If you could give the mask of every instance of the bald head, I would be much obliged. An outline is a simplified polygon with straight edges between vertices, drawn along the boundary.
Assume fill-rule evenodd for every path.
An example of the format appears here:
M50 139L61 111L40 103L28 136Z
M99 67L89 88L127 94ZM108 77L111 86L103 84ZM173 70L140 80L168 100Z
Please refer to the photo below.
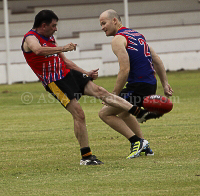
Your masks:
M99 16L101 17L99 17L101 28L102 26L102 30L106 33L106 36L115 36L118 31L122 26L121 18L120 17L115 10L110 9L105 11Z
M100 16L100 17L104 16L102 17L106 17L110 19L116 18L117 20L118 18L118 20L121 24L121 18L120 17L115 10L111 9L104 11Z

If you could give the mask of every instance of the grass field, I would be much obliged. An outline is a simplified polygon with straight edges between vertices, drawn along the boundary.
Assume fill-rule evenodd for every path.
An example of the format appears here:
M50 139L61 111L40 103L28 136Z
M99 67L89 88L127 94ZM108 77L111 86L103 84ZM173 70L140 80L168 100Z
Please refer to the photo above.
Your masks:
M80 102L85 112L90 141L90 145L93 153L106 164L99 166L80 166L80 152L78 143L75 138L73 131L73 123L71 115L65 111L61 105L46 93L40 83L19 84L7 85L0 85L0 142L1 146L0 155L0 196L71 196L80 195L84 196L93 195L130 195L139 196L176 195L180 196L195 195L200 195L200 147L199 143L200 137L200 71L168 72L168 78L174 91L174 95L172 99L174 106L173 110L160 119L149 121L140 125L145 137L149 141L156 156L150 157L143 156L126 161L126 157L129 153L129 143L125 138L114 131L101 121L98 117L98 112L102 106L100 102L92 98L85 97L81 98ZM99 78L95 83L102 86L111 91L115 81L116 77L107 77L105 78ZM164 94L159 82L157 94Z

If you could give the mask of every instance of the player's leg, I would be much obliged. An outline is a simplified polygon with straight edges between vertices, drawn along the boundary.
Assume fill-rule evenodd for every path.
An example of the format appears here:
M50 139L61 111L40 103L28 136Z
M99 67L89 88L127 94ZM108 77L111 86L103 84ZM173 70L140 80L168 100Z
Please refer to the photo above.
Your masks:
M140 127L138 123L136 123L137 121L135 117L126 112L123 112L118 115L120 119L122 119L125 124L132 130L133 133L134 131L134 134L141 138L143 138L143 135L141 129L140 131Z
M110 93L105 89L104 88L97 85L90 81L86 84L86 85L84 89L84 94L86 95L93 96L99 99L100 99L106 103L106 105L108 105L114 107L118 109L118 113L120 113L124 111L126 111L130 113L138 118L140 118L143 116L144 110L137 106L134 106L128 102L124 99L116 95Z
M141 137L139 138L143 138L142 131L139 131L141 130L135 128L135 125L134 120L137 121L136 118L135 118L131 115L126 112L122 112L124 113L121 113L118 115L124 122L135 134L136 135ZM150 145L149 144L146 148L141 151L140 155L144 155L149 156L155 155L154 154L151 148L150 149Z
M74 122L74 132L77 139L79 143L81 148L88 147L89 145L88 139L88 135L86 127L85 117L84 112L81 107L77 100L75 99L74 99L70 101L70 102L66 107L66 108L72 115Z
M115 96L115 95L110 93L105 89L102 87L97 85L90 81L89 81L85 87L84 90L84 94L86 95L93 96L104 101L107 105L115 107L119 109L118 111L119 113L123 111L124 110L128 111L133 106L127 102L119 97ZM121 101L123 102L120 102Z
M66 108L72 115L74 122L74 132L77 139L80 145L80 149L82 157L81 162L80 160L80 165L99 165L104 163L97 159L95 155L92 155L91 148L90 150L88 139L88 133L86 127L85 117L84 112L76 99L74 99L70 101L70 102L66 107Z
M140 152L145 148L147 147L148 143L148 141L140 138L133 134L133 133L127 125L119 118L115 116L123 111L129 112L134 115L137 116L141 115L143 111L138 107L131 104L124 99L118 96L112 94L107 91L103 88L98 86L92 82L91 81L85 86L84 93L85 94L91 96L93 96L102 100L109 106L104 108L100 113L100 117L102 114L102 117L105 116L104 121L109 125L117 131L126 137L128 138L131 143L131 152L129 156L127 157L128 159L133 158L140 156ZM138 126L136 126L136 128L140 128L138 122L134 121ZM136 131L139 132L139 130Z
M149 92L150 93L155 93L156 87L156 85L137 84L136 84L131 88L124 88L120 94L121 98L122 97L128 101L132 104L141 107L143 106L143 100ZM135 125L132 123L134 117L130 115L127 115L126 111L118 115L127 125L130 129L134 130ZM140 154L140 155L144 155L145 154L147 156L152 155L150 156L154 155L153 151L151 149L149 144L148 146L145 150L144 148ZM149 117L149 115L144 115L146 118ZM147 113L149 114L148 110ZM138 134L136 133L135 133L136 135ZM144 119L146 120L148 119Z
M74 122L74 132L77 139L80 145L80 149L82 157L81 161L80 162L81 165L95 165L104 164L93 155L89 146L87 128L86 130L85 116L83 111L81 107L76 98L74 98L74 94L73 90L68 91L69 88L74 89L77 87L69 86L72 83L66 82L67 78L65 78L57 82L53 82L47 85L46 90L52 94L56 99L58 99L65 109L69 111L72 115ZM66 84L70 84L68 85L66 87Z
M99 117L107 124L116 131L118 132L124 136L130 141L131 145L131 150L130 155L126 158L134 158L140 156L140 152L145 148L147 147L149 141L142 139L142 132L140 129L139 123L137 121L132 115L127 112L123 112L127 114L127 116L125 117L131 116L133 121L131 124L133 125L132 129L130 129L127 125L122 119L117 116L118 112L117 108L116 108L109 106L104 106L100 111L99 113ZM135 132L136 134L136 135L134 134Z
M138 123L134 116L133 116L127 112L123 112L119 114L119 118L118 116L115 116L118 114L118 110L116 108L108 106L104 106L99 112L99 117L108 125L115 130L123 135L128 139L134 135L135 133L138 137L143 138L142 133L142 132ZM130 119L133 121L129 124L133 125L131 128L128 126L127 125L121 117L120 119L120 116L122 113L126 113L127 115L133 117ZM132 130L130 129L133 128Z
M123 135L124 136L128 139L134 135L132 130L126 125L122 119L115 115L119 114L118 113L118 110L116 108L108 106L104 106L99 112L99 116L101 119L103 121L112 128L116 131ZM135 122L136 132L140 132L140 128L138 123L134 121ZM142 134L138 136L140 137ZM128 112L125 113L129 114Z
M85 117L84 112L76 99L74 99L70 101L70 102L66 107L66 108L72 115L74 122L74 132L77 139L80 145L80 149L82 157L81 162L80 160L80 165L99 165L104 163L97 159L95 155L92 155L91 148L90 150L88 139L88 133L86 127Z

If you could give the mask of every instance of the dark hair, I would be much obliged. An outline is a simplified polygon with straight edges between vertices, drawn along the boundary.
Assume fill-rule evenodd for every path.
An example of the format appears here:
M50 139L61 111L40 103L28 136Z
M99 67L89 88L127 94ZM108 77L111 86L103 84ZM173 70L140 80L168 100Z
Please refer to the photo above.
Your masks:
M56 14L51 10L44 10L40 11L35 17L35 19L34 23L33 28L37 28L41 26L43 22L44 23L49 24L52 22L52 19L56 19L58 22L58 18Z

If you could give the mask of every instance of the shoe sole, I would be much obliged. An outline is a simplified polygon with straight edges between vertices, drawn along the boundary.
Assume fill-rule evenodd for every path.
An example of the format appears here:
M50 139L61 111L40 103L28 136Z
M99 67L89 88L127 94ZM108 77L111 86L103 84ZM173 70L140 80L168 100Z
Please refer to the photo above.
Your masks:
M103 162L99 162L94 160L93 163L95 164L87 164L91 162L87 160L83 161L85 160L80 160L80 165L100 165L105 164Z
M154 156L154 152L153 154L148 153L148 154L145 155L147 156Z
M154 153L151 154L149 153L146 154L145 152L141 152L140 155L141 156L154 156Z
M149 143L147 140L144 140L143 146L142 147L135 155L128 157L127 158L127 159L131 159L134 158L139 157L141 152L144 148L148 147Z

